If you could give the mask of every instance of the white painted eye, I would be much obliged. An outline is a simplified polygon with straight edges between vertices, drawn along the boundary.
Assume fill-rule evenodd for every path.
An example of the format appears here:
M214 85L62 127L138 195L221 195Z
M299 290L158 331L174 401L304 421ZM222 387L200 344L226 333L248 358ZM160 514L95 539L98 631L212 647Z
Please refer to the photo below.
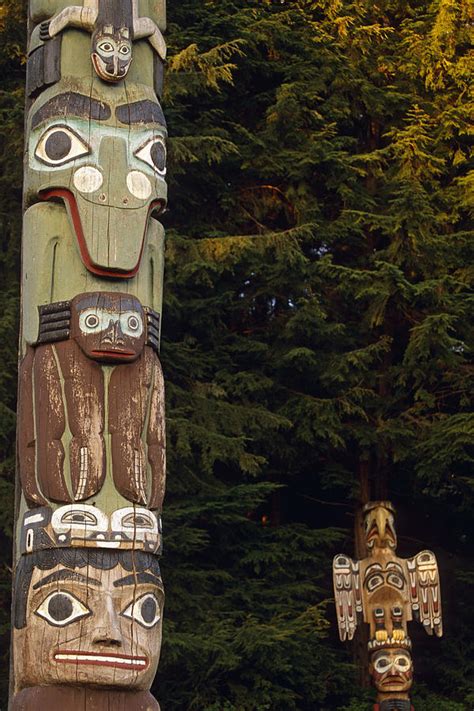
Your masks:
M70 593L66 592L55 591L48 596L39 606L34 613L46 620L51 625L61 627L65 626L73 622L90 615L91 611L83 603Z
M44 163L50 166L59 166L72 160L90 153L90 148L87 143L66 126L55 126L49 128L40 138L35 150L35 157Z
M133 312L125 312L120 315L120 324L122 332L126 335L138 338L142 335L143 331L143 322L141 317L139 313Z
M101 41L97 46L97 51L101 51L100 52L105 54L109 54L113 53L114 49L114 47L110 41Z
M130 46L126 44L119 46L119 53L125 56L129 55L131 50Z
M391 666L391 662L390 661L387 657L383 656L376 659L374 666L377 672L382 673L386 671Z
M111 314L106 310L92 307L83 311L79 317L79 327L82 332L86 334L97 333L109 327L111 321L117 321L117 314Z
M400 655L395 658L395 660L394 664L397 670L400 671L407 671L411 666L411 660L407 657L404 655Z
M140 149L135 152L135 156L149 165L158 173L163 176L166 174L166 148L164 138L155 136L141 147Z
M136 621L142 626L148 629L150 629L155 626L160 619L160 610L158 601L154 594L150 593L147 593L128 606L123 612L122 615Z

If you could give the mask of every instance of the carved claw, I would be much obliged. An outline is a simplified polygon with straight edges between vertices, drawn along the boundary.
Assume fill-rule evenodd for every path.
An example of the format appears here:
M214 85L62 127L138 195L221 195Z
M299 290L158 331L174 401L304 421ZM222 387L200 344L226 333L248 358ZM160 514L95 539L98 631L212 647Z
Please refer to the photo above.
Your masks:
M394 640L399 641L404 640L406 635L405 636L405 631L402 629L393 629L393 635L392 635Z
M383 629L385 630L377 630L375 633L375 637L377 641L382 642L386 642L388 639L388 634L387 630Z
M41 40L44 41L51 39L50 32L49 34L49 29L51 22L49 19L48 21L44 21L40 24L40 28L39 35Z

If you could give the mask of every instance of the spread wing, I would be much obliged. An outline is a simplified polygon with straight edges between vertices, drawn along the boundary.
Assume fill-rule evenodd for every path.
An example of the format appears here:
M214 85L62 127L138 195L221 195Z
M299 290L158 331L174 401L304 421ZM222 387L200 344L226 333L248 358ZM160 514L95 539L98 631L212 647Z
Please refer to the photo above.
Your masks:
M423 624L425 631L432 636L433 630L437 636L442 637L442 617L439 573L435 555L430 551L423 551L412 558L407 560L410 601L414 617Z
M359 562L353 560L347 556L339 554L335 556L333 563L333 580L337 617L338 621L339 635L341 640L352 639L357 625L357 614L362 612L362 599L360 581Z

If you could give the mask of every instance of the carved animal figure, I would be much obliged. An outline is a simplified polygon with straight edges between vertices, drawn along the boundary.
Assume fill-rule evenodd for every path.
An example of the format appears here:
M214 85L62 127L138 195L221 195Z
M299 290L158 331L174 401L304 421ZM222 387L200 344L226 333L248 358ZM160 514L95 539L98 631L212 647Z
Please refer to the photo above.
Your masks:
M165 463L164 418L164 387L161 367L157 354L159 330L158 314L150 310L145 311L138 300L129 294L100 292L80 294L71 301L40 307L40 328L37 346L28 348L20 367L19 428L19 455L22 489L29 506L41 506L50 501L65 503L89 499L101 489L108 470L118 492L129 501L145 505L152 509L161 507L164 490ZM106 455L106 437L110 442L110 456Z
M436 559L432 552L424 551L409 559L401 559L396 554L397 539L394 524L394 509L389 501L368 503L365 509L365 522L366 542L370 556L360 561L355 561L345 555L336 555L333 564L333 579L340 639L352 639L357 625L362 620L370 625L369 651L388 646L410 647L407 635L407 623L414 618L422 623L427 633L442 636L442 621L439 577Z
M71 5L58 12L52 19L42 22L40 28L40 38L44 41L54 38L67 28L72 27L85 30L92 33L91 60L97 74L103 81L116 82L121 80L127 75L133 57L132 41L146 38L162 61L166 59L166 46L162 33L154 21L148 17L139 17L138 8L138 0L83 0L83 5Z

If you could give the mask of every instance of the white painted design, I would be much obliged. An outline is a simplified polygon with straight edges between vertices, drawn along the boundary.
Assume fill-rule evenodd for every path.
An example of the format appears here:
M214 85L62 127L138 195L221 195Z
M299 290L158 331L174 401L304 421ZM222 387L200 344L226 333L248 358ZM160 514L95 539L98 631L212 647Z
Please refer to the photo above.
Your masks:
M83 535L91 532L101 531L106 532L108 529L108 518L102 511L95 507L85 504L73 504L59 508L52 514L52 528L56 534L60 534L80 530Z
M103 180L103 176L99 170L90 166L84 166L75 171L73 180L74 184L78 191L85 193L91 193L96 191L101 187Z
M79 500L85 497L84 496L87 484L88 472L89 469L88 464L88 451L86 447L80 447L80 472L79 481L77 489L75 498Z
M128 666L132 665L143 669L147 664L147 660L142 658L128 657L121 657L110 655L87 654L83 653L56 653L54 656L55 660L60 661L88 661L97 663L112 664L119 666Z
M39 514L29 515L25 516L23 524L24 528L31 524L41 522L45 520L45 518L43 514L37 513Z
M126 181L128 189L133 196L139 199L145 200L149 198L152 191L152 187L150 181L146 175L139 171L132 171L128 173Z

